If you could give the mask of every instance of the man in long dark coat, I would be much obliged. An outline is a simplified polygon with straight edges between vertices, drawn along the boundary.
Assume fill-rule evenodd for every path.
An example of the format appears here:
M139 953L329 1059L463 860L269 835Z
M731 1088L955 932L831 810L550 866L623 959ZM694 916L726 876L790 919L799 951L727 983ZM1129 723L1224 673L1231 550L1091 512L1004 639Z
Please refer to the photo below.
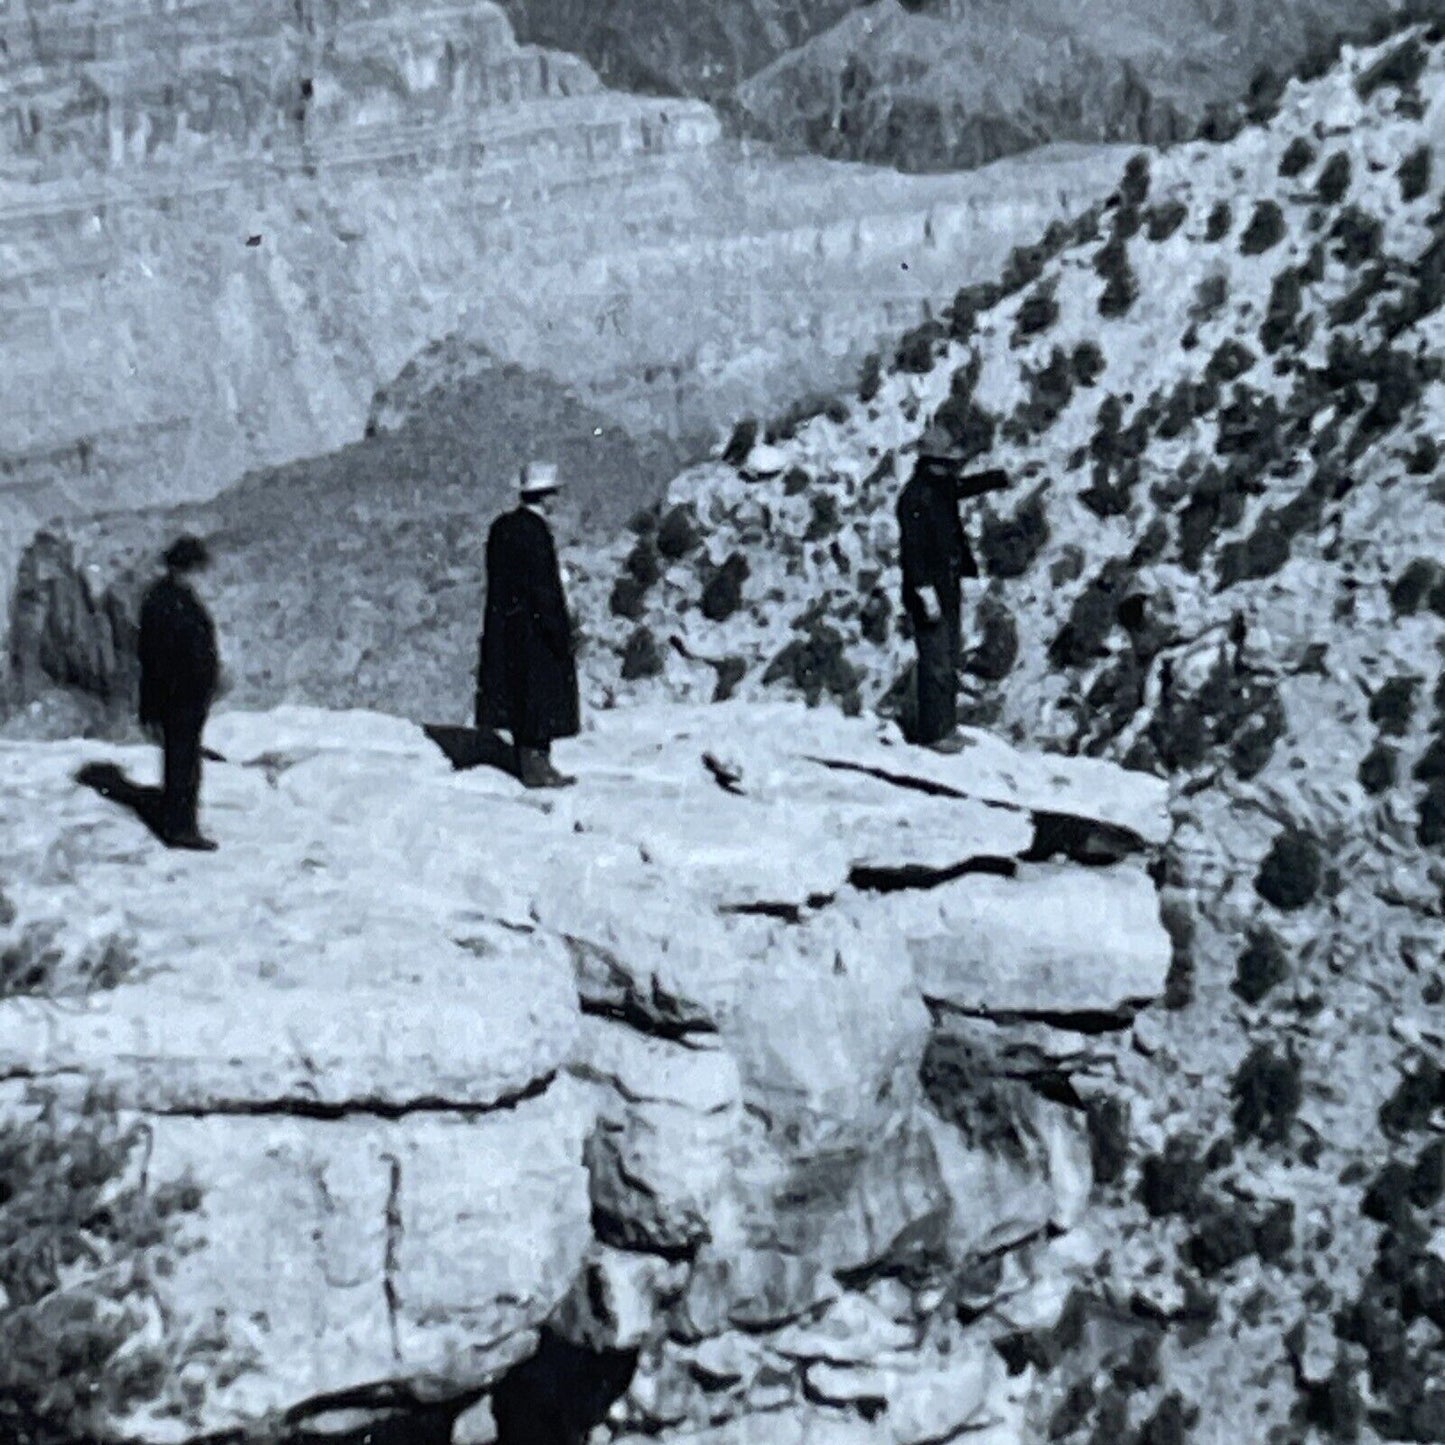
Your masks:
M960 498L996 488L1006 480L1000 472L979 473L974 479L961 476L963 460L948 434L932 426L922 438L915 467L897 502L902 574L902 603L912 624L917 650L917 742L944 752L958 751L964 744L957 730L957 688L962 646L961 579L980 575L959 515Z
M160 736L165 764L159 832L169 847L213 851L217 845L199 831L198 812L202 767L202 733L219 681L219 660L213 619L187 579L210 564L206 544L192 536L182 536L165 553L166 574L148 589L141 606L139 634L140 690L139 720L145 729Z
M554 540L546 513L559 485L552 465L532 463L522 471L518 507L496 519L489 533L486 552L487 592L479 662L476 707L476 727L506 730L511 734L519 776L527 787L556 787L576 781L555 769L549 755L553 739L575 736L580 730L579 696L572 633Z

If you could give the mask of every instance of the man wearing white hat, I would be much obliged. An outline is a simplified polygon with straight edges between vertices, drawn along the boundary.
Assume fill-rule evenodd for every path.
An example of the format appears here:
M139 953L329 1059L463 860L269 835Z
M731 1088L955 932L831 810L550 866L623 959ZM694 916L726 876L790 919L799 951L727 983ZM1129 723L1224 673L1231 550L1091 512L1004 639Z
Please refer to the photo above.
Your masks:
M521 470L517 507L497 518L489 532L486 554L487 592L477 681L476 726L510 732L520 778L527 787L556 787L575 781L552 766L549 747L555 738L575 736L580 730L580 706L571 628L554 539L546 515L560 485L554 464L531 462Z

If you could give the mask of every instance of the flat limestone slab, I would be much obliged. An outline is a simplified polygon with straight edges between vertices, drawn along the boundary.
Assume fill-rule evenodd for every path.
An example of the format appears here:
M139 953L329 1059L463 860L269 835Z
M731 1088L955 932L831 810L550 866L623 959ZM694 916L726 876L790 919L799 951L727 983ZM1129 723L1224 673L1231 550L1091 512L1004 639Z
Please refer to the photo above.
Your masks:
M183 1215L175 1271L156 1283L168 1350L221 1321L225 1346L210 1362L203 1410L177 1420L153 1409L124 1424L149 1439L184 1439L197 1420L212 1430L253 1420L319 1395L402 1379L444 1394L485 1383L531 1348L530 1333L565 1292L590 1239L587 1179L580 1160L591 1113L579 1088L564 1081L520 1107L479 1116L420 1114L389 1121L358 1114L332 1122L275 1115L153 1119L149 1178L157 1183L189 1175L202 1189L199 1212Z
M896 897L898 923L908 938L908 952L924 996L962 1011L1033 1014L1115 1013L1133 1002L1153 1000L1162 994L1171 956L1169 939L1160 921L1157 893L1147 874L1136 868L1089 869L1044 865L1022 868L1016 878L966 877L926 892Z

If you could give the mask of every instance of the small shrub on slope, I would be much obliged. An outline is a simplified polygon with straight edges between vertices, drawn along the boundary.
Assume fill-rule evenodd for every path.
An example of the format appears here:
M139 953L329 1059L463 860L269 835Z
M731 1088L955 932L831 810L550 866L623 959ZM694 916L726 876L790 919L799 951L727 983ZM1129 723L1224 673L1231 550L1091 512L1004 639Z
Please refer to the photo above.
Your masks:
M1313 163L1317 155L1316 149L1308 140L1301 136L1297 136L1290 143L1283 154L1279 167L1279 176L1286 178L1293 178L1299 175Z
M1272 200L1264 200L1257 203L1250 221L1240 241L1240 250L1243 255L1250 256L1262 254L1277 245L1284 238L1286 231L1283 214L1278 204Z
M1213 206L1207 219L1205 237L1206 241L1213 244L1223 240L1230 232L1233 222L1232 209L1227 201L1219 201Z
M1168 239L1182 226L1188 215L1187 206L1181 201L1173 200L1150 208L1145 215L1145 229L1148 239L1152 242L1159 243Z
M1233 990L1246 1003L1257 1004L1289 976L1289 958L1278 936L1266 926L1260 925L1251 931L1245 947L1238 957Z
M1043 282L1025 297L1018 310L1013 337L1013 344L1017 345L1029 338L1048 330L1057 321L1060 310L1056 295L1057 282Z
M1283 911L1296 911L1306 906L1317 894L1323 880L1323 857L1317 841L1297 828L1289 827L1276 836L1256 875L1255 888L1262 899Z
M0 1284L10 1307L0 1315L0 1430L40 1426L48 1438L70 1438L97 1430L100 1417L118 1414L161 1395L170 1363L150 1347L130 1343L142 1324L134 1309L133 1276L144 1276L152 1253L165 1247L173 1214L200 1208L200 1193L190 1184L147 1192L123 1182L144 1139L140 1127L122 1128L112 1099L92 1092L74 1113L51 1099L42 1103L40 1118L0 1122Z
M1410 203L1425 195L1429 188L1432 171L1432 151L1428 145L1421 145L1404 158L1400 164L1397 174L1402 197L1405 202Z
M1316 180L1316 195L1322 203L1333 206L1339 204L1349 192L1352 178L1352 167L1348 154L1342 151L1336 151L1327 159Z
M1279 1057L1266 1044L1256 1046L1243 1061L1232 1082L1233 1120L1237 1137L1242 1140L1254 1139L1267 1144L1284 1142L1303 1099L1299 1065L1292 1057Z
M1138 282L1129 260L1127 242L1117 233L1095 255L1094 269L1107 282L1098 304L1099 314L1109 319L1116 319L1127 314L1138 294Z

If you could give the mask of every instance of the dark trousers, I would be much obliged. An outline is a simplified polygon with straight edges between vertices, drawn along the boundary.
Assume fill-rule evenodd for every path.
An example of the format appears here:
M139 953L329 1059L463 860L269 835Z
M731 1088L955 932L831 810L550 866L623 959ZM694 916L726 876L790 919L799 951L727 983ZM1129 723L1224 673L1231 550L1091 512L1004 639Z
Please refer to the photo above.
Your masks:
M957 698L958 670L961 660L961 618L958 612L947 612L939 621L915 626L917 653L917 742L926 745L950 736L957 724Z
M193 835L198 831L198 810L202 768L202 736L206 715L205 709L185 709L166 715L162 724L164 771L161 818L162 829L169 838Z

